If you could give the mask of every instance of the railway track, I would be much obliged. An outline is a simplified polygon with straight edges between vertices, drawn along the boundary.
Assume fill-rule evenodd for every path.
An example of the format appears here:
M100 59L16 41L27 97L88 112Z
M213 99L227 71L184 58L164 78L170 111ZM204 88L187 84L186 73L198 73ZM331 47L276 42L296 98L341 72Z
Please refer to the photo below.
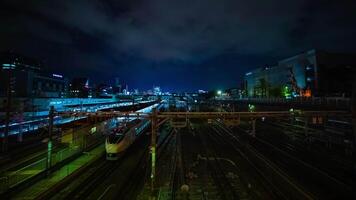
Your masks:
M189 187L189 192L183 199L197 200L204 199L218 199L219 197L218 190L210 174L208 169L206 160L204 160L205 156L203 150L202 143L200 137L196 131L196 130L189 132L184 131L179 134L185 134L182 137L182 154L184 166L185 171L184 171L186 183Z
M347 186L352 184L352 163L350 159L342 158L337 157L328 151L313 146L311 147L297 141L288 140L281 140L275 137L268 137L268 132L275 133L281 130L274 128L267 124L263 130L261 126L258 131L261 132L264 130L265 134L257 134L257 140L275 148L288 156L292 157L306 163L304 165L310 165L325 173L332 178L343 184Z
M173 195L172 192L172 184L176 170L177 157L176 156L177 134L178 133L174 130L170 130L163 142L159 146L158 144L157 162L156 181L156 185L159 190L158 199L171 199Z
M142 177L146 177L148 148L148 137L141 137L123 154L115 161L107 161L104 156L95 161L64 181L60 183L46 192L49 195L42 195L40 199L114 199L134 199L143 183L144 179ZM49 194L57 194L54 196Z
M301 185L297 183L286 173L277 165L269 160L269 159L259 152L252 146L242 141L245 140L238 135L233 133L232 130L220 123L216 123L213 128L217 134L218 138L224 141L232 146L234 150L242 156L243 160L247 162L259 175L265 187L268 187L272 194L272 199L314 199L313 195L305 190Z
M352 193L352 189L348 185L336 178L308 163L294 156L289 153L284 149L273 144L257 136L256 138L249 138L249 144L258 152L262 154L269 160L276 164L278 166L286 173L296 182L301 185L311 193L313 194L314 198L318 198L327 199L337 198L346 199L351 197ZM246 131L244 130L239 132L244 133L246 138ZM234 134L231 131L230 134ZM298 151L295 148L294 151Z
M257 137L253 146L255 148L260 152L261 152L280 166L287 172L302 184L311 189L309 189L319 197L327 198L328 196L335 195L335 198L346 195L346 197L352 193L352 188L343 182L336 178L330 175L324 171L317 168L312 165L301 160L300 159L289 154L270 143L260 139Z
M148 170L149 162L148 155L149 153L148 148L141 156L138 162L134 168L132 169L130 174L128 178L122 186L118 190L115 195L114 199L128 199L126 200L136 199L136 198L138 194L144 186L144 184L148 175L150 171ZM103 198L98 198L101 199Z
M88 169L89 171L89 175L84 179L82 179L80 184L75 187L74 188L74 189L64 195L59 197L58 199L86 199L87 197L96 186L97 184L101 182L106 178L116 169L119 164L119 162L107 162L103 156L102 158L97 161L99 162L95 162L97 166L94 164L93 168Z
M185 169L183 161L182 147L182 143L181 138L182 138L181 131L176 134L175 135L175 141L173 153L172 158L172 164L170 176L170 181L169 185L170 189L170 199L174 200L177 199L187 199L187 194L186 192L182 192L180 189L181 186L186 183L185 178Z
M240 199L240 195L238 193L241 189L239 184L232 184L232 179L228 179L227 172L228 170L223 168L224 164L222 163L222 159L217 154L217 148L222 148L226 144L219 143L218 145L211 134L210 130L204 128L204 135L200 132L199 134L204 148L205 154L207 158L208 168L213 179L215 183L218 188L220 197L222 200L226 200L231 199L236 200Z
M144 152L140 158L137 165L131 171L129 176L130 180L122 187L120 187L114 198L117 199L125 199L129 200L138 198L140 193L146 182L150 180L149 174L150 164L149 152L147 147L147 151ZM172 133L172 129L165 126L165 136L161 138L157 141L157 160L160 160L163 156L167 155L166 151L172 144L174 145L176 135Z
M174 152L172 156L172 163L173 165L171 169L171 174L169 175L170 179L169 185L170 195L170 199L175 200L177 195L178 181L179 176L177 166L178 161L177 148L175 144Z
M18 153L15 155L12 154L7 156L9 158L2 164L1 165L0 170L0 174L7 171L14 171L19 169L44 158L47 156L47 145L41 142L41 144L32 145L22 150L20 154L24 154L17 157ZM53 146L53 152L56 152L61 150L65 148L65 145L62 145L58 144Z

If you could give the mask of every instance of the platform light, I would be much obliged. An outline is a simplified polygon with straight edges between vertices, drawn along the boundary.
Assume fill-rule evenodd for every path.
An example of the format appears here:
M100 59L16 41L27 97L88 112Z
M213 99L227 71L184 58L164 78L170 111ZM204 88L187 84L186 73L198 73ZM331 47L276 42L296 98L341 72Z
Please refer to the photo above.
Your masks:
M156 155L155 148L153 147L151 147L151 168L154 169L155 167ZM154 177L154 172L152 169L151 176L152 180Z
M283 95L286 99L290 99L291 97L291 92L288 86L285 86L283 89Z
M255 106L252 104L248 104L248 108L249 112L254 112L255 110Z
M92 127L90 131L91 134L93 134L97 131L97 127Z
M52 74L53 77L59 78L63 78L63 75L57 74Z

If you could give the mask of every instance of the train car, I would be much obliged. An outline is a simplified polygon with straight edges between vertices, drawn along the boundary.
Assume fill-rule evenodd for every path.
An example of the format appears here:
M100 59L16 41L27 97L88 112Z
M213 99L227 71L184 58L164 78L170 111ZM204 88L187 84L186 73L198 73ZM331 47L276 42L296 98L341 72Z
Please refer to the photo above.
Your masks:
M107 160L117 160L122 153L147 129L151 122L147 119L129 119L129 122L124 122L118 123L117 127L113 129L109 134L106 139L105 145L106 151L106 156ZM151 112L153 108L157 108L159 110L163 105L159 103L150 106L137 111L143 113L147 113ZM125 119L120 119L123 120Z
M116 160L119 158L120 154L124 152L144 131L149 125L150 121L146 119L134 119L134 120L124 123L112 130L112 133L108 136L107 136L105 145L106 151L106 159L109 160Z

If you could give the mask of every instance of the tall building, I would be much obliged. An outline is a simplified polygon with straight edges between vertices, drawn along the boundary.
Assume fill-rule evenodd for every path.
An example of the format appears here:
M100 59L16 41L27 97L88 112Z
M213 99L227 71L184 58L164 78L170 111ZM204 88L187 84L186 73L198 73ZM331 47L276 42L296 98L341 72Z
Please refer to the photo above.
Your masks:
M33 78L33 83L32 87L36 97L58 98L60 98L66 97L66 96L68 89L68 83L67 79L65 79L63 75L57 74L41 73L37 73Z
M94 86L95 92L95 97L100 98L106 98L110 97L110 99L113 95L113 87L107 84L103 83L100 84L98 84L95 88Z
M161 95L162 94L161 90L159 86L153 86L153 94L156 95Z
M115 86L121 86L120 81L120 80L117 76L115 79Z
M17 97L48 97L55 98L64 97L67 89L67 80L62 75L55 73L51 73L44 71L42 63L34 59L23 56L18 54L10 53L5 53L0 55L0 96L6 96L8 86L11 86L12 96Z
M112 89L114 94L118 94L122 92L122 86L119 78L117 76L115 79L115 83Z
M71 83L69 85L69 93L70 97L77 98L88 98L90 90L89 85L89 79L84 77L79 77L81 78L76 78L72 79Z
M356 55L350 54L333 53L316 50L311 50L279 61L277 66L260 68L250 72L246 73L244 77L249 98L250 97L264 97L277 96L284 93L290 93L297 96L351 96L352 82L355 76L356 62Z
M281 95L281 88L287 85L289 81L288 78L288 70L285 68L280 68L277 66L270 66L256 69L245 74L245 83L244 85L247 91L247 97L267 97L276 96L276 97ZM274 92L275 89L278 92Z

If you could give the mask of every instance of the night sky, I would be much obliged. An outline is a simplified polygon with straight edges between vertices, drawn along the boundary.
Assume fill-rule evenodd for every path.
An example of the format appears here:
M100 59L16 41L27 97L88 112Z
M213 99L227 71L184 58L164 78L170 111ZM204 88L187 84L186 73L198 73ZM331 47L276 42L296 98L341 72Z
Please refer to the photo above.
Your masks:
M253 68L275 64L279 59L288 57L312 48L341 52L356 52L356 0L327 1L323 0L176 0L104 0L100 1L64 0L49 1L9 0L0 0L0 51L12 51L43 60L46 66L54 72L61 73L69 77L87 76L94 82L112 83L115 76L129 84L129 89L137 88L141 90L149 89L154 85L160 85L164 90L177 91L191 91L199 89L212 89L234 87L238 86L244 73Z

